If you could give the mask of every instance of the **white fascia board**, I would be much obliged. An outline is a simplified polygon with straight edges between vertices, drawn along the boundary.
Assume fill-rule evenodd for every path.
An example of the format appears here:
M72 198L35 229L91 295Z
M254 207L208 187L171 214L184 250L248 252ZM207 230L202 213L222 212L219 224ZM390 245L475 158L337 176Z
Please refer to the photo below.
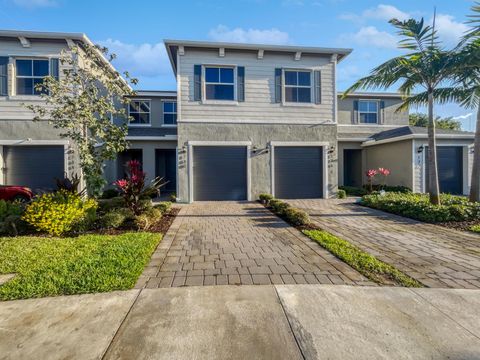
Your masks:
M167 135L163 136L128 136L127 135L126 140L135 141L139 141L143 140L148 141L169 140L169 141L173 140L177 140L177 136L175 135Z
M400 141L414 139L428 139L428 134L411 134L398 137L381 140L377 141L373 140L367 141L361 144L365 147L382 144L395 142ZM457 139L461 140L466 139L474 139L474 134L436 134L435 139Z

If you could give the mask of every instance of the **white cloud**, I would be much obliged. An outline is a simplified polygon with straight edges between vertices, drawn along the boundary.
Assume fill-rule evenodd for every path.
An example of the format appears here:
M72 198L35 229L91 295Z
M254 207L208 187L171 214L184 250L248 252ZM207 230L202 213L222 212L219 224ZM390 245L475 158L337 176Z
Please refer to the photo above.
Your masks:
M376 7L365 10L360 14L351 13L347 13L340 15L340 18L344 20L348 20L360 22L364 22L369 19L385 20L387 21L393 18L400 20L405 20L411 17L411 15L407 13L402 11L394 6L384 4L380 4Z
M387 32L378 30L375 26L366 26L361 28L355 33L345 34L340 37L341 42L353 42L359 45L366 46L371 46L379 48L385 48L392 49L397 47L398 39L393 35Z
M57 5L57 1L53 0L13 0L13 3L18 6L28 8L51 7L53 7Z
M228 42L249 43L272 44L285 44L289 42L289 37L288 33L279 30L275 28L263 30L255 29L248 29L238 28L230 29L229 27L222 25L218 25L217 27L209 31L209 37L215 41Z
M102 41L98 41L99 44L108 48L111 53L115 53L118 57L113 61L113 65L120 71L128 71L134 77L153 77L157 76L170 75L172 72L167 53L164 44L161 42L153 44L148 43L140 44L132 44L124 43L118 40L110 39ZM157 85L161 87L162 83Z
M448 46L454 46L459 40L462 36L469 28L465 23L457 22L453 16L445 14L437 14L436 19L436 27L439 38Z

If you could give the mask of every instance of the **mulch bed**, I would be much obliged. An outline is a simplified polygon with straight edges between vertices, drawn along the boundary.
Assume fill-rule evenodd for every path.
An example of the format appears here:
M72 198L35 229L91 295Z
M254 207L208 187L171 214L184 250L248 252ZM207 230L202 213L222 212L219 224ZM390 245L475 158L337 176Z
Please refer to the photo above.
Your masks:
M168 230L181 208L172 207L168 212L164 214L160 220L146 231L148 232L165 234ZM127 232L140 231L132 226L125 226L117 229L105 229L99 230L92 232L95 233L109 235L115 235L122 234Z
M473 221L453 222L439 223L435 224L438 225L449 228L462 231L467 231L471 233L477 233L472 231L471 232L470 228L475 225L480 225L480 220L473 220Z

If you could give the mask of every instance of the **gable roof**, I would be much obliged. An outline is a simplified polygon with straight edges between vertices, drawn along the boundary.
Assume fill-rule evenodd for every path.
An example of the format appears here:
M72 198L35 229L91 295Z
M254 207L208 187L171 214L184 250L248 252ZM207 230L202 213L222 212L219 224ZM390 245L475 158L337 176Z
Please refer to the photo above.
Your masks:
M226 49L245 50L256 51L260 50L274 52L278 52L295 53L299 52L303 54L332 55L336 54L338 57L338 61L340 61L353 51L349 48L339 48L317 47L303 46L281 45L260 44L221 42L198 41L165 39L164 42L174 73L176 74L177 67L176 62L176 54L180 46L187 47L213 49L217 49L221 48Z

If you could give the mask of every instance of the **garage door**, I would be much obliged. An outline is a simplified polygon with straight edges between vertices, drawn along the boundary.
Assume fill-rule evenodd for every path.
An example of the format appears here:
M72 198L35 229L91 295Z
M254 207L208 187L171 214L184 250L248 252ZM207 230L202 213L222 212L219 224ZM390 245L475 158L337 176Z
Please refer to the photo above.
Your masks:
M30 187L34 190L39 189L51 189L55 188L55 178L63 178L64 174L64 146L6 146L4 149L4 158L6 170L6 184L11 185L17 185Z
M442 193L457 194L463 194L463 148L460 146L437 146L437 159L438 173L440 192ZM427 188L428 190L428 159L426 162Z
M193 172L194 200L247 200L247 154L246 147L238 146L195 146L193 149Z
M275 195L277 198L290 199L313 198L319 198L323 197L323 159L321 147L274 147L274 177Z

